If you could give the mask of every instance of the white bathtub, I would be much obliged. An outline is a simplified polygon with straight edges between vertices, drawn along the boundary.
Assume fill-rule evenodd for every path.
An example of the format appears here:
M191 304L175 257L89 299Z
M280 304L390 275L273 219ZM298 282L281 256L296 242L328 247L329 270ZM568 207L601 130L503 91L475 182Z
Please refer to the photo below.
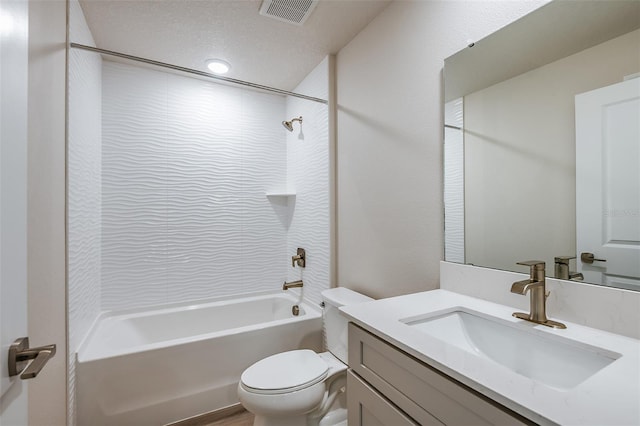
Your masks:
M299 316L292 316L291 308L299 300L288 293L240 297L154 309L109 313L102 314L81 346L76 357L76 381L77 425L161 425L226 407L237 403L236 388L242 371L258 360L278 352L305 347L319 352L321 344L321 312L314 307L302 302Z

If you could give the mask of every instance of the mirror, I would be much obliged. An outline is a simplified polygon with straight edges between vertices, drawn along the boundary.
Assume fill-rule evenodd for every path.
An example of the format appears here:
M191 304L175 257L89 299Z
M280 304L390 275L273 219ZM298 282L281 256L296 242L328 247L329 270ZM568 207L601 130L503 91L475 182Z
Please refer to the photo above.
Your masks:
M444 152L445 260L525 273L527 268L516 265L518 261L537 259L546 261L548 276L640 290L640 36L640 1L553 1L445 60L445 148ZM622 97L604 101L609 92L617 90ZM595 142L594 135L605 138Z

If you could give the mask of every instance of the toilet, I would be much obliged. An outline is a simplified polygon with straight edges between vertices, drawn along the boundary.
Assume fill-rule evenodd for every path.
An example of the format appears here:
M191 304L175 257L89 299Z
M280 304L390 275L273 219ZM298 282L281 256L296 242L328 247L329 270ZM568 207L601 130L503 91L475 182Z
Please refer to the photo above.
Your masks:
M324 303L323 330L327 352L319 353L305 349L282 352L263 359L250 366L242 373L238 388L238 396L243 406L255 415L254 426L327 426L346 425L346 409L331 410L334 403L341 395L346 385L347 355L347 335L348 321L339 312L338 307L374 300L366 296L348 289L339 287L322 291L322 298Z

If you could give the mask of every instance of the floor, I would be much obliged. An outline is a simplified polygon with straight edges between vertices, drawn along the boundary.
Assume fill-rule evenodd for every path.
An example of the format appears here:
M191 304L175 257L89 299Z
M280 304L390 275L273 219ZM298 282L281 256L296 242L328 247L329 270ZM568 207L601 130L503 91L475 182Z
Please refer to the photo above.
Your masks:
M252 426L254 418L253 414L247 411L244 411L211 423L206 424L205 426Z

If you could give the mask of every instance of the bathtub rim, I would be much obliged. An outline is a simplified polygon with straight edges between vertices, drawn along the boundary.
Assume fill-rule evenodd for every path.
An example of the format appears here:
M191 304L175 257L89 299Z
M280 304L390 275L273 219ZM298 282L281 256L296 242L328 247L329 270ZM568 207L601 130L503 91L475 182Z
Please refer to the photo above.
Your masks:
M257 292L230 295L213 298L193 300L159 305L153 305L135 308L103 311L95 318L87 332L74 352L75 361L79 364L132 355L139 353L163 349L168 347L251 331L274 327L293 322L322 318L321 308L307 299L280 291L261 291ZM140 345L115 353L99 356L88 356L84 354L101 321L117 317L125 317L150 316L161 313L175 311L186 308L192 309L206 305L221 305L229 302L262 299L266 299L275 296L290 299L293 304L299 304L304 311L304 315L276 320L260 324L255 324L187 337Z

